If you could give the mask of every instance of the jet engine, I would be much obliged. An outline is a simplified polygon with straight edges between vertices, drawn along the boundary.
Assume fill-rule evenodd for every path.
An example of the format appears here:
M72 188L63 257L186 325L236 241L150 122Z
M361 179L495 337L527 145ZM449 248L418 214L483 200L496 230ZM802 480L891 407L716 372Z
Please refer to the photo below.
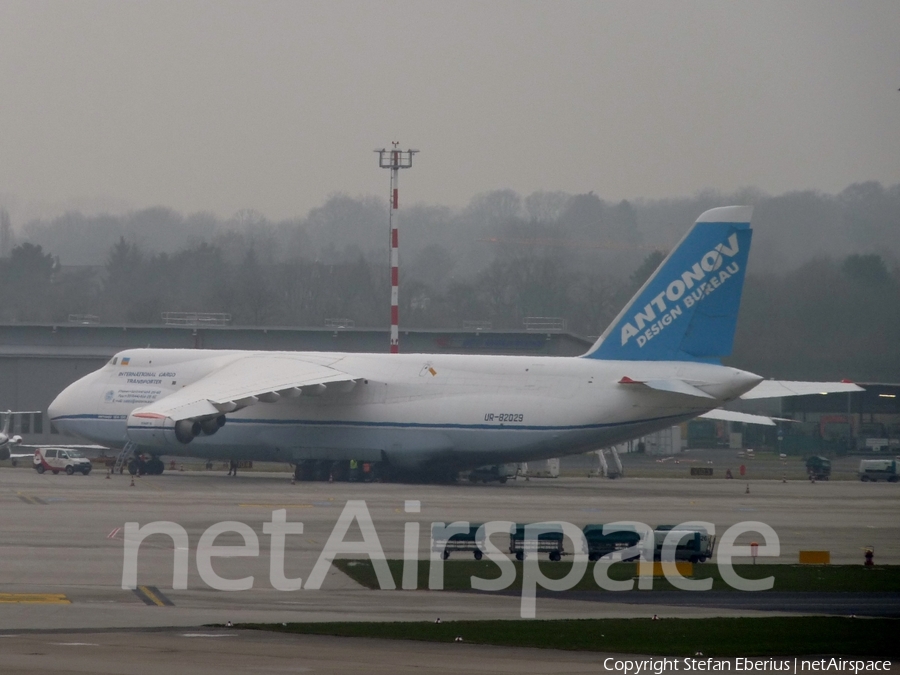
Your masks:
M195 438L202 435L208 436L216 433L226 422L226 415L218 415L174 421L170 418L156 413L143 412L139 409L129 414L127 428L128 438L137 445L161 447L188 444Z
M175 439L184 444L187 444L202 432L202 426L200 422L195 420L181 420L175 423L174 428Z
M209 436L214 434L225 424L226 420L225 415L218 415L218 416L207 418L199 421L202 433Z

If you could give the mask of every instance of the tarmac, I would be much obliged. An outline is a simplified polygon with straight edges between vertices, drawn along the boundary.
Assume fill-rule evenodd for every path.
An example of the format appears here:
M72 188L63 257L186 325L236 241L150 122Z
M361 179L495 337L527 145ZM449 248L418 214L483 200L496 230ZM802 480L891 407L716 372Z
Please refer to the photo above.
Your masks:
M201 626L215 623L311 621L401 621L520 618L520 598L514 594L461 593L363 589L332 566L321 590L277 591L270 582L269 536L262 532L274 510L286 509L288 522L303 522L303 533L286 537L285 577L307 579L348 500L364 500L386 558L402 558L405 522L420 522L419 556L427 558L431 522L509 520L521 523L564 520L579 526L632 519L653 526L700 519L714 523L719 536L736 522L759 521L773 527L780 541L780 556L764 562L797 563L799 550L828 550L835 564L862 564L864 547L874 547L877 563L900 564L900 542L896 536L900 485L883 483L703 479L597 478L520 479L504 484L421 485L301 482L293 485L285 473L172 472L131 481L131 476L43 474L24 469L0 469L0 656L4 672L158 672L168 664L181 663L176 672L381 672L369 656L360 661L335 638L291 637L234 631L221 634ZM717 600L715 594L692 594L691 603L662 593L624 595L622 599L592 595L541 593L537 601L537 618L769 616L779 614L849 614L857 609L852 599L820 597L814 602ZM421 644L366 640L366 650L392 658L390 672L411 672L431 662L427 672L442 672L433 661L464 652L474 658L468 672L547 672L551 659L557 672L596 672L599 656L539 651ZM259 540L259 556L214 558L214 572L227 579L254 577L250 590L227 592L209 587L197 572L196 549L202 533L221 520L248 524ZM146 524L161 521L176 523L188 533L188 589L173 591L173 559L178 552L171 538L153 534L140 547L137 590L123 588L123 530L127 522ZM241 536L227 532L216 538L215 545L241 545ZM890 614L898 599L885 598L874 615ZM405 513L405 500L419 500L419 514ZM219 667L205 665L200 654L218 654ZM103 655L121 652L128 655L114 664ZM360 541L360 531L354 524L346 539Z

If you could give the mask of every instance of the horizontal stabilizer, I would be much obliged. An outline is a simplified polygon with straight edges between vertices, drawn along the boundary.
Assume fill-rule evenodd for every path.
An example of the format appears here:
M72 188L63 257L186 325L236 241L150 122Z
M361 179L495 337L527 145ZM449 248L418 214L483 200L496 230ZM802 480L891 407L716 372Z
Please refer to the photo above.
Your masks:
M743 413L719 409L715 409L701 415L699 417L713 420L735 422L739 422L749 424L755 424L767 426L775 426L775 419L781 418L773 418L766 416Z
M740 399L757 399L835 393L864 391L863 388L851 382L814 382L765 380L749 391L741 395Z
M655 390L703 398L714 398L714 397L691 384L683 380L677 379L656 379L641 381L637 381L627 377L623 377L618 384L635 385L641 385Z

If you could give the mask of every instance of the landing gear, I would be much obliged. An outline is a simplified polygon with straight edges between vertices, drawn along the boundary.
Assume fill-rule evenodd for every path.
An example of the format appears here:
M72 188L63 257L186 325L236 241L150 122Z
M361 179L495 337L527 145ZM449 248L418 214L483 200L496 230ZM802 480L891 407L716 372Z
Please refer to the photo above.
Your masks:
M156 457L152 457L146 460L141 456L135 456L127 463L127 469L132 476L137 475L161 475L165 467L163 461Z
M160 475L164 472L165 466L161 459L154 457L145 463L145 472L149 475Z

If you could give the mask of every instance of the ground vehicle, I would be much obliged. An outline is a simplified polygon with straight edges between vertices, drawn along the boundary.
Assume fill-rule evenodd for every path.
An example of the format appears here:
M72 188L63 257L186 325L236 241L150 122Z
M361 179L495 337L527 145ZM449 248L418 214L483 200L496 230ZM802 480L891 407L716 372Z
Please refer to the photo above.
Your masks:
M452 552L468 551L473 552L475 560L481 560L483 552L478 546L476 538L477 532L482 524L471 524L468 530L464 532L457 532L452 534L448 537L444 534L437 534L437 528L433 528L432 533L432 543L433 549L441 554L442 559L447 560Z
M517 524L515 530L510 536L509 552L515 555L516 559L520 561L524 560L526 553L534 553L547 552L551 561L559 561L562 555L566 555L563 542L564 538L562 526L555 526L551 524L544 524L545 531L538 534L535 548L526 550L525 525Z
M80 472L87 476L93 468L90 460L77 450L61 448L37 448L34 455L34 467L40 475L49 470L54 474L64 471L69 475Z
M590 561L595 561L606 555L637 545L640 541L640 535L635 531L620 530L603 535L603 524L589 524L582 529L586 539L588 557Z
M831 472L831 462L828 458L820 456L812 456L806 460L806 468L810 480L829 480Z
M864 482L870 481L875 482L881 478L890 482L896 482L900 481L900 477L897 470L897 461L890 459L879 459L875 460L861 460L859 470L860 480Z
M693 563L704 562L713 555L716 537L709 534L703 527L691 527L683 525L678 526L668 525L660 525L654 530L655 550L654 556L657 561L661 559L664 542L669 533L674 530L681 535L677 543L675 551L675 560L687 560Z

